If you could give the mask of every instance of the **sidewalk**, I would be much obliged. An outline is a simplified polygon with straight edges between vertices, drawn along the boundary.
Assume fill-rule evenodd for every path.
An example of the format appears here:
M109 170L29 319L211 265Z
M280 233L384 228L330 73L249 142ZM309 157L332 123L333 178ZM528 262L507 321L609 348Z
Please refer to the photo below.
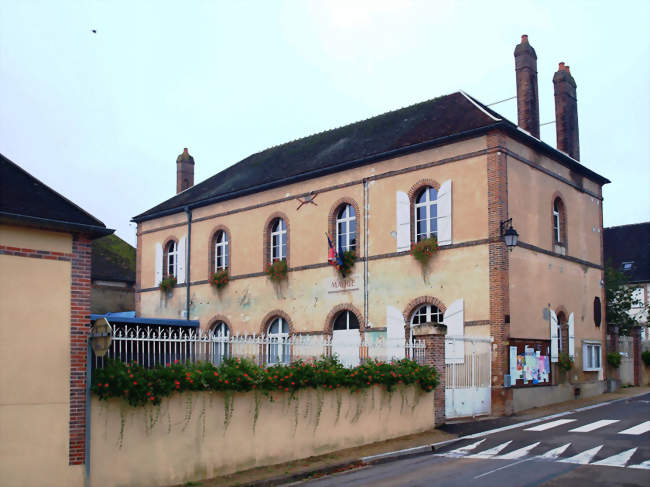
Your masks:
M277 465L256 468L230 475L197 482L182 484L176 487L242 487L246 486L263 487L280 485L304 479L317 477L358 467L368 463L367 457L375 457L386 453L386 458L373 459L372 462L399 458L409 454L420 454L431 449L432 444L452 440L457 437L504 426L565 411L650 393L650 386L622 388L617 391L586 399L579 399L523 411L509 417L492 417L461 422L451 422L438 429L415 435L411 435L355 448L337 451L328 454ZM413 452L401 452L412 447Z

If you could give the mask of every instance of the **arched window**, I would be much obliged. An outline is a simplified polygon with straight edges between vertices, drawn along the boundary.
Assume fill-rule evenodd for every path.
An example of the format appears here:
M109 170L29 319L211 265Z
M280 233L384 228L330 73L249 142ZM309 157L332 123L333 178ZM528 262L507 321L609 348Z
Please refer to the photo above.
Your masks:
M427 323L440 324L444 324L444 313L436 306L432 304L424 304L416 309L411 315L409 331L409 337L412 341L413 337L412 331L413 327Z
M566 213L565 205L560 197L556 197L553 202L553 241L554 245L558 245L566 247L567 242Z
M229 256L228 239L228 235L225 231L221 230L215 235L214 244L214 271L218 271L226 269L229 267Z
M436 189L430 186L425 186L418 194L415 200L414 209L415 231L415 240L418 241L437 236L438 232L438 210L437 206L438 194Z
M333 325L333 331L342 330L351 330L360 328L358 318L352 311L344 310L336 316Z
M563 353L567 353L568 341L568 332L567 317L563 310L556 313L557 318L558 334L558 348L559 352Z
M171 240L165 247L165 252L163 268L163 274L166 276L172 276L176 277L178 270L178 265L177 256L178 258L177 244L175 240Z
M218 321L211 327L212 337L212 359L213 363L218 364L230 356L230 348L229 343L230 331L228 325L222 321Z
M281 363L288 363L290 359L290 347L288 343L289 333L289 327L287 322L281 317L274 317L270 323L267 330L267 335L269 339L269 343L267 347L268 364Z
M276 218L271 224L270 231L270 262L272 263L278 260L286 260L287 256L287 231L285 221L281 218Z
M353 206L349 204L346 204L341 207L337 213L336 222L336 232L337 252L339 248L345 251L356 251L356 214Z

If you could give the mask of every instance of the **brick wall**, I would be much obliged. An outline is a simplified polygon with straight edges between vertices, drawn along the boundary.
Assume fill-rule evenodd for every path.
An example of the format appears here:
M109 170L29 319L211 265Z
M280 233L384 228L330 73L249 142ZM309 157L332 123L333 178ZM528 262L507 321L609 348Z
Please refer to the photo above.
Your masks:
M435 409L434 422L436 426L445 423L445 344L444 335L440 334L434 334L432 335L422 335L417 337L425 342L425 363L435 367L439 375L439 383L434 392L434 405Z
M86 237L77 235L73 237L71 267L72 278L71 285L71 292L70 363L70 400L69 441L69 465L77 465L85 463L85 426L86 422L85 413L87 339L90 327L91 257L91 241Z
M496 131L489 134L487 139L488 147L487 167L488 187L488 213L489 249L489 293L490 333L494 338L492 353L492 415L512 414L512 390L503 387L504 374L508 373L508 342L510 334L510 325L506 321L506 315L510 315L509 306L509 253L506 246L501 237L500 223L508 218L507 169L506 155L504 151L505 139L502 133Z

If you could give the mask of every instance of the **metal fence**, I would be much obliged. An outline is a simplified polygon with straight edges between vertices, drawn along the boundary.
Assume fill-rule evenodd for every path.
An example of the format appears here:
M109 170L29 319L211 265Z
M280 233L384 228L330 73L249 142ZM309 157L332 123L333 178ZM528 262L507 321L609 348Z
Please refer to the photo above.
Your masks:
M94 368L103 368L106 358L128 362L134 361L149 368L159 365L168 365L178 361L183 363L205 361L218 365L226 358L246 358L261 366L292 362L297 360L310 361L323 357L339 356L346 367L355 366L369 359L385 361L402 358L409 358L423 365L425 356L425 344L423 340L415 340L409 343L403 340L388 340L382 337L370 340L362 338L355 343L344 343L325 335L296 335L279 337L267 335L245 335L219 336L211 331L165 327L144 327L124 325L113 325L111 345L105 357L94 357Z

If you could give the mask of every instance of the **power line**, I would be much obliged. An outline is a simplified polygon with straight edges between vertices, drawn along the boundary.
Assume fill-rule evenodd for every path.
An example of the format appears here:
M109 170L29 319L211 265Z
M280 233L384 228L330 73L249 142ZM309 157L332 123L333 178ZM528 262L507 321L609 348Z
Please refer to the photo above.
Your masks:
M540 127L546 125L552 124L556 122L554 119L553 121L551 121L540 124Z
M516 98L516 96L512 96L514 97L507 98L496 102L491 103L487 105L488 107L494 105L507 101L511 100Z

